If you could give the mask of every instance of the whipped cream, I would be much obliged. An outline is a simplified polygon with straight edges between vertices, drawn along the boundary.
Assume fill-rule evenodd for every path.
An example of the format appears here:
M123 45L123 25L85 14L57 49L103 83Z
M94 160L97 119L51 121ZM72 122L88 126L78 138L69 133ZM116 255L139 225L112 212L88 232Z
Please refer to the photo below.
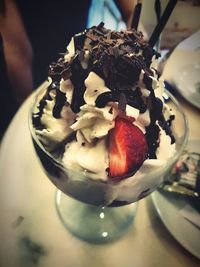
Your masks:
M152 141L148 139L149 150L155 147L154 157L146 159L143 164L134 175L119 182L119 186L116 191L114 185L109 188L110 192L107 203L111 203L116 198L122 201L128 199L132 201L133 195L131 189L134 185L135 194L139 198L142 191L149 190L155 186L159 176L149 176L148 180L144 180L144 174L155 172L161 172L164 167L176 151L176 144L172 142L172 136L167 132L166 127L171 128L170 124L174 115L173 111L163 101L164 84L156 70L157 61L155 51L144 42L140 34L133 31L112 32L100 26L89 29L85 32L73 37L63 58L51 66L50 81L47 87L46 95L42 95L38 116L42 127L36 127L35 131L41 141L49 150L65 140L74 133L74 138L64 144L64 151L61 161L65 168L84 173L83 177L99 181L111 181L108 176L109 160L108 137L110 132L115 126L115 121L117 117L122 115L132 119L132 123L139 128L146 137L151 136L151 131L159 132L158 136ZM56 108L56 116L53 115Z

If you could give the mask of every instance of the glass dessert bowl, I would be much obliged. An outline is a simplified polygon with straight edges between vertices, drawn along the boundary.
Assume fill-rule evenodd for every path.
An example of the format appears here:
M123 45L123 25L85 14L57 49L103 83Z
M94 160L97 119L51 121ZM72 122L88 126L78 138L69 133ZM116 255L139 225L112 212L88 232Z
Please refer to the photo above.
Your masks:
M143 39L143 34L133 29L116 32L105 28L103 22L73 37L64 54L55 62L50 65L48 79L38 90L34 103L30 111L30 128L34 146L37 154L48 177L58 189L56 196L56 205L59 216L66 227L71 233L84 240L96 243L107 242L117 238L124 234L131 225L135 216L137 201L154 191L177 160L186 144L187 136L187 123L184 115L176 100L170 94L170 101L166 104L163 98L164 85L156 69L158 54L153 48L152 42L148 43Z
M83 240L96 243L107 242L120 237L127 231L132 224L136 211L137 201L145 197L155 190L162 182L164 178L178 159L187 143L188 131L187 120L180 106L174 97L169 92L165 92L169 95L168 106L173 110L175 117L171 122L171 129L175 138L175 151L167 162L161 161L153 161L148 159L144 161L142 166L132 176L121 179L109 179L105 181L99 177L99 179L92 179L88 170L78 170L71 168L66 168L62 161L63 147L71 139L66 139L60 148L50 153L45 147L36 133L33 123L33 114L35 114L39 102L46 89L46 83L37 91L34 103L30 109L29 122L29 126L35 150L47 176L58 189L56 195L56 207L60 218L67 229L74 235ZM96 163L98 166L98 155L96 155ZM168 153L169 148L165 147L165 152ZM75 156L72 153L71 157Z

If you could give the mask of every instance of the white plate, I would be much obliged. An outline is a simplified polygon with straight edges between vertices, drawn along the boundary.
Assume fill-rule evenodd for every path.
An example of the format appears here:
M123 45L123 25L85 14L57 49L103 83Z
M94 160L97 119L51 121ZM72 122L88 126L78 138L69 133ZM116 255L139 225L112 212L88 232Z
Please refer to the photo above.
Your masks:
M187 203L186 199L182 197L169 193L159 192L161 191L156 191L151 195L155 207L162 221L166 227L169 231L180 244L193 255L200 259L200 229L193 224L187 220L181 215L180 211ZM200 152L200 140L194 140L189 142L188 150L195 152Z
M193 34L189 37L182 41L170 54L167 60L162 74L162 78L168 82L179 91L180 94L189 102L196 107L200 108L200 76L200 30L199 30Z
M175 85L180 94L187 100L192 104L198 108L200 108L200 62L196 61L198 62L191 63L187 65L182 66L176 73Z

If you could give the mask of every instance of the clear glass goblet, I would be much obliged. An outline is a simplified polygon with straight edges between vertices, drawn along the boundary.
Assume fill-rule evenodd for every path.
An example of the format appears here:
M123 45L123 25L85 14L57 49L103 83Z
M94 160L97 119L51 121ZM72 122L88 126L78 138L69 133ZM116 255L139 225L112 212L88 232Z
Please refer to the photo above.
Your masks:
M187 142L188 132L187 120L180 106L174 97L167 91L169 97L168 104L173 110L175 114L175 119L172 123L172 130L176 140L176 152L170 160L163 165L159 165L153 168L149 165L144 164L138 172L131 177L118 181L108 180L110 181L94 180L89 178L86 170L81 172L74 169L67 169L63 164L59 156L52 155L43 145L37 135L33 126L32 120L32 116L37 106L42 95L46 89L45 85L36 92L36 96L34 102L30 108L29 121L29 126L35 151L48 177L51 181L58 189L56 193L55 203L58 214L65 227L75 236L83 240L94 243L105 243L116 239L122 236L129 228L132 224L136 214L137 201L148 195L152 192L163 182L164 178L176 162L185 147Z

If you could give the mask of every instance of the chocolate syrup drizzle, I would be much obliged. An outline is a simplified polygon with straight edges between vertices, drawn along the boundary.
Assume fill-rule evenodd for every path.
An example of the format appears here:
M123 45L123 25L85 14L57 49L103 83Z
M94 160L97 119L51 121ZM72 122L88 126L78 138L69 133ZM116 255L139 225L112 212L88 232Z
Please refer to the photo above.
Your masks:
M119 32L109 30L104 27L104 23L101 23L74 36L74 40L75 54L67 63L63 55L58 61L51 64L49 70L49 75L52 79L52 83L49 87L45 95L40 102L39 107L39 112L34 115L34 124L38 126L43 109L46 104L46 100L50 98L49 92L54 88L56 91L55 105L53 109L53 116L59 119L61 110L67 100L65 95L59 89L61 79L70 79L74 87L72 99L71 108L74 113L78 113L81 107L85 102L83 96L86 88L84 82L90 72L93 71L103 79L106 85L111 91L99 95L96 100L96 106L103 109L109 101L118 101L122 93L126 98L126 102L131 106L139 109L140 113L144 113L149 107L151 123L146 129L146 137L149 148L149 158L156 158L156 150L159 144L159 128L156 122L160 125L171 138L171 143L176 142L170 128L172 119L165 121L162 112L163 106L162 101L155 96L152 86L152 80L150 76L154 76L150 67L151 61L154 54L157 58L159 55L143 38L142 32L138 32L133 29L129 30L123 30ZM144 71L144 77L143 82L148 90L151 92L147 102L142 96L141 91L137 84L142 70ZM81 64L86 50L89 51L89 56L87 68L83 68Z
M54 83L51 83L48 87L45 93L45 94L40 101L38 107L38 112L34 113L33 112L32 119L32 120L34 128L38 128L36 129L41 130L45 127L41 122L41 119L40 119L43 113L43 111L47 103L47 100L52 100L50 93L55 87Z

